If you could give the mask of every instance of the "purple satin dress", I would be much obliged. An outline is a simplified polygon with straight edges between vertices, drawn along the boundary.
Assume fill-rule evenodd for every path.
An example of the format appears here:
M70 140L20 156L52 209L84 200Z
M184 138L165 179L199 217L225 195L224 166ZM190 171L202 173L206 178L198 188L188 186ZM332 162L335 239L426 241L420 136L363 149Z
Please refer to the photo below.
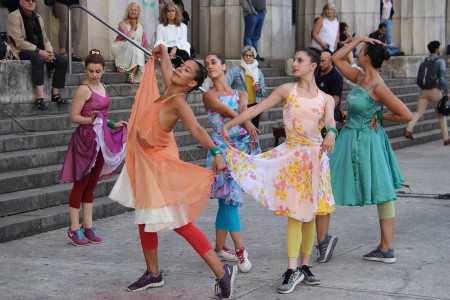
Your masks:
M125 150L127 131L126 126L112 130L107 125L107 117L110 100L107 94L103 97L91 89L92 92L90 97L83 107L81 114L84 117L90 117L93 111L99 111L98 115L93 124L87 125L80 125L74 133L69 144L68 148L59 180L61 182L71 182L81 180L85 175L89 174L96 161L97 156L100 150L104 158L104 164L100 175L100 179L106 179L116 174L125 156Z

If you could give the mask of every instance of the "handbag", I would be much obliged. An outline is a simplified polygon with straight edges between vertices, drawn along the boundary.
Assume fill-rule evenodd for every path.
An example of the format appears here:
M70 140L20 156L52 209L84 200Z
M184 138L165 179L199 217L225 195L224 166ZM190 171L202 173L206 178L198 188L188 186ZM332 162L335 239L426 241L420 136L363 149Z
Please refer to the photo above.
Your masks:
M444 95L439 102L437 108L437 110L440 114L445 116L450 115L450 101L447 95Z

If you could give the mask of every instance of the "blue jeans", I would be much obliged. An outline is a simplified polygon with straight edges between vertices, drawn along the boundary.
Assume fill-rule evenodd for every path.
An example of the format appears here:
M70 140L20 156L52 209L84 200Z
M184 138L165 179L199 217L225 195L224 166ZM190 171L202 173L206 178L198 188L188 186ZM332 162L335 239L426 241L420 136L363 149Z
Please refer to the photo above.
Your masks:
M385 23L387 25L386 32L386 42L387 46L392 46L392 24L391 20L387 19L381 19L381 23Z
M244 46L253 46L257 52L258 54L258 42L261 36L263 24L265 19L265 14L263 13L258 13L254 14L248 14L248 15L244 17L245 24L244 37Z

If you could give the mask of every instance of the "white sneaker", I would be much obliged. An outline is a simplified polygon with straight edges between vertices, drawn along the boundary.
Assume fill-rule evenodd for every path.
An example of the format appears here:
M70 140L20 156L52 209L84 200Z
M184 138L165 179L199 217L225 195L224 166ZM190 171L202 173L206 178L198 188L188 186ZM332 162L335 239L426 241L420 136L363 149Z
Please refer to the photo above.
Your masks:
M220 259L224 261L237 262L238 262L238 257L237 259L236 254L232 253L231 250L224 246L222 250L218 251L215 251L216 254L219 258Z
M240 271L240 272L245 273L249 272L251 270L252 266L252 265L248 258L248 252L243 248L245 247L241 247L237 252L236 250L236 256L238 259L238 267Z

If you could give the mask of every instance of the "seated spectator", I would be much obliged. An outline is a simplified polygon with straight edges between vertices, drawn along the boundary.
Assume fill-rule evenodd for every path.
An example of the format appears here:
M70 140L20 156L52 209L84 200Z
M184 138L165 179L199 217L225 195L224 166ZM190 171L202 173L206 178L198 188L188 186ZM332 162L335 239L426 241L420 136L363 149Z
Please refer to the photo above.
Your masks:
M177 67L190 58L190 45L187 41L187 26L181 22L182 18L181 12L176 4L172 2L165 5L160 11L159 20L160 23L157 27L157 33L154 48L161 44L165 45L174 66Z
M145 53L123 38L122 36L118 35L111 47L111 51L114 58L117 71L123 73L129 71L127 81L129 83L138 83L145 67ZM144 29L144 25L139 21L141 10L140 6L137 3L133 2L127 6L123 19L119 24L119 31L126 35L144 48L148 49L149 47Z
M337 50L341 48L343 46L349 43L353 40L353 38L350 34L348 27L348 25L344 22L340 22L339 25L339 41L337 45ZM355 66L354 61L354 55L355 51L352 51L347 55L346 60L350 65Z
M182 0L173 0L173 4L174 2L178 7L180 10L182 14L182 18L181 22L188 26L190 22L190 17L187 11L185 11L184 6L184 4Z
M240 65L233 68L228 72L225 75L227 83L231 88L247 92L248 96L248 100L247 107L255 106L258 103L262 101L265 93L265 81L262 72L258 67L258 61L256 60L257 54L256 49L253 47L248 45L243 47L241 54L241 61ZM259 128L260 115L258 115L251 120L255 128Z
M54 69L54 73L52 85L52 92L51 101L60 104L66 104L67 100L61 97L59 90L65 86L65 82L67 66L67 59L58 54L55 54L49 40L46 35L43 19L35 12L36 6L36 0L20 0L20 7L8 15L7 33L10 41L13 54L16 58L23 60L30 60L32 65L32 77L33 83L36 88L37 97L36 104L39 110L48 110L48 104L44 97L44 91L43 87L44 81L44 67L46 63L48 68Z
M55 17L59 20L60 26L58 33L58 38L60 50L60 54L67 57L66 48L68 46L69 42L67 41L68 37L68 10L71 5L81 5L79 0L55 0ZM81 20L81 10L77 8L73 8L71 11L71 28L72 34L70 43L71 51L72 61L81 62L82 60L76 53L77 47L79 46L81 34L80 26Z
M371 33L369 36L371 38L377 39L386 44L386 35L387 25L384 23L380 23L378 27L378 30ZM392 56L403 56L404 54L404 52L399 51L398 48L391 46L387 46L388 50Z

